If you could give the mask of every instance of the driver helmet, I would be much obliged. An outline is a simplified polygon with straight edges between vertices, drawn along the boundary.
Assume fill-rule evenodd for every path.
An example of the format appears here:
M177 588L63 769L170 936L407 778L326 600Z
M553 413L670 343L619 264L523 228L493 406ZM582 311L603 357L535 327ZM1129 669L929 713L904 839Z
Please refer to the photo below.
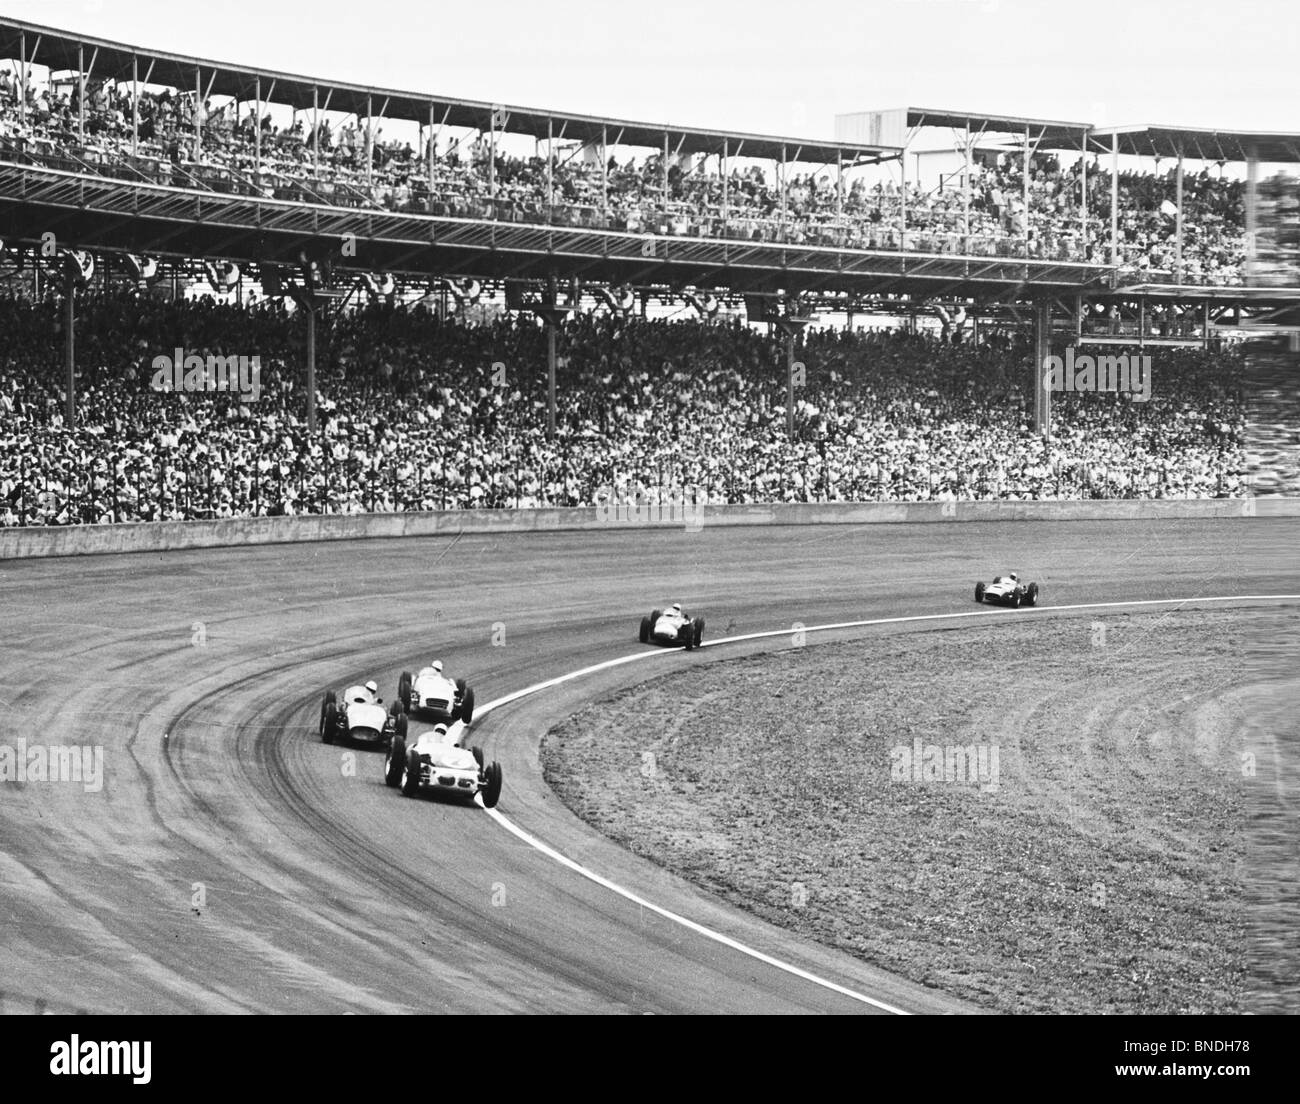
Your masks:
M1012 573L1007 577L1013 582L1018 582L1018 576L1016 573Z
M682 608L679 603L675 603L672 607L672 613L678 615L682 614Z
M372 680L366 682L365 689L373 695L378 694L378 687L376 682Z
M442 661L434 659L430 665L431 669L436 673L441 674L443 669Z
M441 738L446 735L448 730L445 724L440 723L435 725L432 731L437 736Z

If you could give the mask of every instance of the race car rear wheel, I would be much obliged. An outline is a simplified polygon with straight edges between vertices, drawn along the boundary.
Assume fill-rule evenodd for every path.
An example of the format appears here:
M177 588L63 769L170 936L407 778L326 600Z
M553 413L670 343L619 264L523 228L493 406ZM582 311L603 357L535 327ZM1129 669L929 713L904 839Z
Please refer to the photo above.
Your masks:
M487 780L481 792L484 806L490 809L496 806L500 797L503 781L502 770L498 762L494 761L486 769Z
M1036 582L1028 584L1026 596L1026 604L1030 606L1037 606L1038 586Z
M407 797L416 796L419 790L419 759L415 749L411 748L407 751L403 766L401 778L401 791Z
M459 710L459 718L453 713L453 720L457 719L462 720L464 724L469 725L472 721L474 712L475 698L473 689L465 686Z
M703 617L697 617L694 621L693 629L694 643L695 649L701 646L702 637L705 625L705 621Z
M985 595L985 585L982 581L975 584L975 601L978 603L983 603Z
M319 731L323 737L326 728L325 721L327 708L331 705L335 705L337 701L335 691L331 690L325 692L322 702L320 714Z
M328 744L333 744L335 736L337 723L337 707L333 700L325 702L321 726L321 739Z
M391 743L385 758L384 771L385 784L390 787L397 787L402 779L407 750L403 731L402 735L396 735Z
M408 671L403 671L399 678L398 698L401 702L404 710L409 713L410 709L412 692L412 674Z
M649 642L651 627L651 622L649 617L643 617L640 622L639 635L639 642L645 644Z
M1022 601L1022 596L1020 590L1013 590L1011 595L1010 602L1012 608L1019 608Z
M408 732L408 727L409 723L406 715L402 714L395 719L394 726L394 733L395 739L406 740Z

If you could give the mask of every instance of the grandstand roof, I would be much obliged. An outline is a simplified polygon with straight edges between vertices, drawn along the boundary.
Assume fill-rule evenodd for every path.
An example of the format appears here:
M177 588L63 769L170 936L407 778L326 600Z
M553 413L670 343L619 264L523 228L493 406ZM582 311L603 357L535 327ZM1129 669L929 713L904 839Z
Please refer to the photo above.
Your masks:
M841 136L855 136L869 135L882 143L903 145L906 141L909 128L938 127L965 128L968 124L974 132L1002 133L1023 135L1026 129L1030 130L1031 140L1051 143L1072 140L1075 148L1079 147L1091 126L1085 123L1046 120L1017 116L995 115L916 107L904 107L892 109L836 116L836 133Z
M1274 163L1300 163L1300 133L1259 132L1146 125L1092 129L1089 138L1089 149L1108 153L1116 136L1120 154L1132 156L1155 156L1176 158L1179 154L1201 160L1213 161L1246 162L1252 155L1259 161Z
M496 111L498 130L543 139L552 133L554 138L662 149L666 135L671 152L718 154L727 145L730 155L821 164L841 158L860 163L896 158L898 149L883 145L763 135L641 122L453 98L340 82L142 48L6 18L0 18L0 57L18 58L24 33L29 62L58 71L78 71L83 59L94 77L130 80L134 60L142 81L183 90L194 90L197 74L205 95L231 96L243 100L253 100L260 77L262 98L300 110L311 109L318 99L322 110L365 116L370 109L385 118L460 127L487 130Z

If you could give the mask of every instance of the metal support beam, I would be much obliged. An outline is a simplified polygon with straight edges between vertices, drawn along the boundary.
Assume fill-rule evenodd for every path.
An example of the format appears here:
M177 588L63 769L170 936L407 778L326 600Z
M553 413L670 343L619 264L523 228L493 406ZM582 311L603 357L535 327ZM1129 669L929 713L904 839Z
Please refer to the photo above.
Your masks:
M316 308L314 304L307 309L306 356L306 409L307 431L309 437L314 437L317 425L316 407Z
M72 431L76 424L76 372L75 349L75 316L76 282L71 273L65 273L65 314L64 319L65 343L65 381L66 391L65 414L65 428Z
M79 143L84 145L85 139L85 105L86 87L84 53L84 46L79 43L78 48L78 86L79 90L78 103L78 137Z
M1042 299L1035 302L1033 307L1034 357L1032 369L1034 374L1034 412L1033 431L1047 439L1051 439L1051 390L1048 384L1046 364L1050 349L1051 323L1051 300Z
M1087 176L1087 157L1089 152L1087 146L1087 139L1086 135L1081 139L1080 178L1081 187L1080 206L1081 236L1081 253L1080 260L1086 260L1088 248L1088 209Z
M1118 130L1112 136L1112 169L1111 192L1111 265L1117 269L1119 264L1118 228L1118 147L1119 143Z
M559 319L551 319L546 322L547 340L547 440L553 440L556 434L557 374L556 333Z
M1184 217L1183 209L1184 197L1184 159L1182 147L1180 142L1176 170L1176 195L1175 199L1176 207L1175 246L1175 272L1177 281L1180 285L1183 281L1183 239Z

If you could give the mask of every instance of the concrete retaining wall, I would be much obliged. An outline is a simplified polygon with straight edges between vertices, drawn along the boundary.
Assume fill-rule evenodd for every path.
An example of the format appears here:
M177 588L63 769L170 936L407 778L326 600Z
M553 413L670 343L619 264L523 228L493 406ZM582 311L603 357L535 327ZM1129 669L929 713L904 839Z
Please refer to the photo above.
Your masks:
M0 529L0 559L65 556L314 541L469 534L645 528L701 528L710 526L910 523L1025 520L1054 521L1300 516L1300 499L1260 498L1240 500L1103 500L1035 502L919 503L858 503L523 509L231 519L226 520Z

